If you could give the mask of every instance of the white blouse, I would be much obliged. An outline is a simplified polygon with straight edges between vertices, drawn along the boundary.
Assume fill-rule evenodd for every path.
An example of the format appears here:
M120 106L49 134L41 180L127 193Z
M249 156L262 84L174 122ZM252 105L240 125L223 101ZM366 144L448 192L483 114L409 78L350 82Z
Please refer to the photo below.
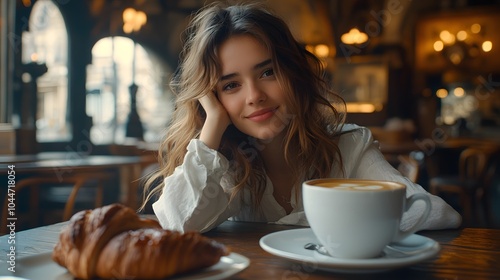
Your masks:
M183 164L177 167L172 175L165 178L163 192L159 198L153 205L153 209L163 228L181 231L208 231L226 220L265 222L308 226L302 202L296 203L294 188L300 188L300 185L293 186L291 204L293 208L292 212L287 215L286 210L274 199L272 182L267 178L266 188L259 209L253 211L248 190L242 192L239 197L234 198L229 202L231 188L235 185L229 168L231 164L223 155L214 150L209 148L200 140L194 139L189 142ZM407 187L407 196L417 192L427 193L431 200L432 208L430 216L420 229L439 229L460 227L461 217L455 210L439 197L426 192L421 186L412 182L401 174L387 162L379 149L378 142L374 141L369 129L350 124L344 126L344 131L352 131L342 135L339 142L346 178L370 179L394 181L404 183ZM423 206L417 202L403 216L401 225L402 229L408 228L418 220ZM344 177L341 171L333 167L329 177L340 178Z

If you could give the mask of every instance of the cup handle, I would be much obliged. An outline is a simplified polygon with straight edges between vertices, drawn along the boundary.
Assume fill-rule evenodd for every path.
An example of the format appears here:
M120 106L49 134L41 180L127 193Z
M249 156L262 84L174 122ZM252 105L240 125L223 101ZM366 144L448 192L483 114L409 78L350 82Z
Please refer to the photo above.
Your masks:
M429 196L424 193L416 193L407 198L406 199L406 206L404 212L408 211L415 202L420 200L424 201L426 205L424 211L416 223L411 227L405 231L399 230L397 235L394 241L399 241L409 236L415 232L418 231L420 226L426 221L430 214L431 208L431 202Z

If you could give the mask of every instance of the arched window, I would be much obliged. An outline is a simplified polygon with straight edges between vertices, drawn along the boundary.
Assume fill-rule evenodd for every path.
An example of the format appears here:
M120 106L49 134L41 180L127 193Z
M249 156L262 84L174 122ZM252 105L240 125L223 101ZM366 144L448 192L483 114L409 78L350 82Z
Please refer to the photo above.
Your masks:
M160 60L141 46L130 39L125 37L107 37L98 41L92 48L92 64L87 67L87 85L86 112L92 119L93 124L90 133L91 141L95 144L119 144L127 142L126 131L126 125L131 108L131 96L129 88L134 82L138 87L136 98L136 106L144 131L143 137L146 142L158 142L163 135L166 125L173 111L173 100L171 92L168 88L167 73L171 73L167 66L159 62Z
M37 81L37 113L36 117L37 139L38 142L45 142L68 141L71 137L71 126L70 126L67 112L68 104L68 69L67 65L68 55L68 43L66 26L60 11L56 5L50 0L39 0L34 3L29 20L29 31L23 32L22 37L22 60L23 64L35 63L45 63L48 69L46 73L39 77Z

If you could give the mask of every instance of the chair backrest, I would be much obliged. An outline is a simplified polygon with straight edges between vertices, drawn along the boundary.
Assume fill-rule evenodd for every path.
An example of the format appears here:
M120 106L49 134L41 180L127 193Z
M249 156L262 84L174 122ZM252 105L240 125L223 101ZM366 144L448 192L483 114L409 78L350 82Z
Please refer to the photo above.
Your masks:
M480 148L485 151L486 157L486 161L484 169L483 177L484 187L487 188L493 185L493 180L495 180L500 173L498 173L500 166L500 145L486 145Z
M459 171L460 179L464 181L472 180L479 181L485 175L488 159L488 155L486 150L480 148L470 147L462 151L460 155L459 164Z

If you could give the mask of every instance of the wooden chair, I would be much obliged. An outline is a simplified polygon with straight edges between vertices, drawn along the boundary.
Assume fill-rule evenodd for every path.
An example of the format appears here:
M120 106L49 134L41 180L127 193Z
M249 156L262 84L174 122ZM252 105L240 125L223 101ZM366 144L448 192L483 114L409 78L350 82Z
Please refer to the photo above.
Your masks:
M495 182L494 181L500 173L499 174L500 160L500 147L496 147L495 149L489 149L488 152L490 152L485 173L483 179L483 187L478 190L478 198L482 206L482 212L483 210L485 220L488 226L494 224L492 212L492 203L491 199L493 195L492 188Z
M130 187L135 189L133 191L136 195L138 199L135 199L128 205L137 210L142 203L142 199L144 190L144 184L147 178L151 173L159 168L157 157L158 150L157 149L159 144L140 142L129 144L114 144L109 146L109 151L111 155L128 156L139 156L143 159L140 165L140 169L134 181ZM152 213L152 209L150 204L148 204L148 210L144 213Z
M494 171L489 171L490 156L493 152L490 148L480 147L470 147L465 149L460 153L458 170L458 174L454 175L448 175L431 177L429 189L432 194L439 195L449 194L458 196L459 200L459 206L461 207L464 218L464 222L470 225L478 218L477 208L480 203L483 207L488 206L484 204L485 194L489 183L489 176L492 176Z
M88 185L90 183L94 183L96 190L94 201L94 207L100 207L103 203L103 181L108 177L108 173L94 173L90 174L81 174L60 178L53 176L39 176L26 178L17 182L15 187L16 197L18 196L20 191L26 189L30 189L31 191L29 201L28 210L29 216L25 219L29 219L32 226L38 226L40 219L41 212L40 205L40 188L47 186L55 187L62 186L71 186L71 191L65 203L62 218L63 221L69 220L73 214L78 194L82 187ZM5 196L2 212L2 218L0 232L0 234L5 233L9 215L8 202L9 204L9 196ZM18 209L16 209L15 214L18 215Z

